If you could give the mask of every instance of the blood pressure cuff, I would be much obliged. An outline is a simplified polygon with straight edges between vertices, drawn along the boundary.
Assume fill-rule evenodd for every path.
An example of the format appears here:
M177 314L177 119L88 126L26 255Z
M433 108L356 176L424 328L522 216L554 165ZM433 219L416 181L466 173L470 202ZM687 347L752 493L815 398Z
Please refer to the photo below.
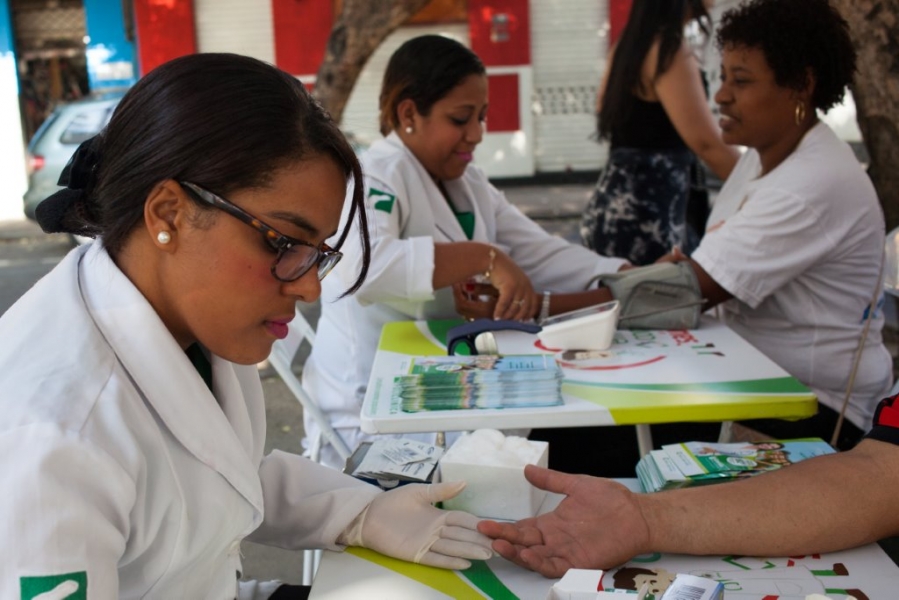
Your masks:
M899 445L899 395L881 400L875 412L872 430L865 436L868 438Z
M612 274L602 275L599 280L600 285L608 287L613 297L620 302L619 329L665 329L670 330L693 329L698 327L702 303L701 291L695 274L688 261L661 263L629 269Z

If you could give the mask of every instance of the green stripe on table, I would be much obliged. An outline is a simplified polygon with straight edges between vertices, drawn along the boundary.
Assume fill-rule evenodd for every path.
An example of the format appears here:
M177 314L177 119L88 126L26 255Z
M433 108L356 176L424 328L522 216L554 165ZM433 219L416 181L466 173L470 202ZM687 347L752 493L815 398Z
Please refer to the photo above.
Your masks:
M472 566L468 569L460 572L464 577L468 579L489 598L493 600L519 600L517 596L509 590L489 567L485 561L472 561Z
M811 394L809 389L794 378L786 377L751 380L716 382L672 384L649 384L643 383L629 384L579 381L568 377L567 382L571 385L596 388L611 389L675 392L705 392L747 394Z

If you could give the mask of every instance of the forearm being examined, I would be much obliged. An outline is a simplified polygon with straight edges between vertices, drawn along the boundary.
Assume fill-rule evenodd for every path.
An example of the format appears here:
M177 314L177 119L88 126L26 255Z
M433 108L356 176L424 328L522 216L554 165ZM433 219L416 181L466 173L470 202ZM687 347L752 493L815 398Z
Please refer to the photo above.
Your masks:
M896 497L899 492L899 448L882 442L866 440L849 452L807 460L778 471L739 482L639 496L639 503L651 533L647 551L699 554L734 554L780 556L826 552L858 546L899 533L899 511L895 510Z

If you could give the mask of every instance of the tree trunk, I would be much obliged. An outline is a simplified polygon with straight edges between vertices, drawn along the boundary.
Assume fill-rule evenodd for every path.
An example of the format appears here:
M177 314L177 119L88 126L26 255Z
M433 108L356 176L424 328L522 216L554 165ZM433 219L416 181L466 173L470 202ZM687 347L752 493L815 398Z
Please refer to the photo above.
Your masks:
M834 4L849 23L851 35L858 55L858 70L852 90L857 110L857 119L870 159L869 173L877 191L886 217L887 231L899 226L899 0L834 0Z
M322 104L336 122L340 122L347 102L358 76L370 57L387 36L413 16L431 0L344 0L342 10L335 23L329 38L325 57L318 72L313 94Z

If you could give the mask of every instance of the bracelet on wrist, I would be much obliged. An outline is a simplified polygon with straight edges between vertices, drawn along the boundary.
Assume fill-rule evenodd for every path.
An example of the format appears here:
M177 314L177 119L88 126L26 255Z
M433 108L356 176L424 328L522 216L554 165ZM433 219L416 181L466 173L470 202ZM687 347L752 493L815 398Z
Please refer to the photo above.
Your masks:
M543 295L540 312L538 318L537 323L541 324L549 317L550 303L551 292L548 290L543 291Z
M488 266L486 270L483 275L487 282L490 282L495 263L496 251L494 247L490 245L488 254L489 258Z

